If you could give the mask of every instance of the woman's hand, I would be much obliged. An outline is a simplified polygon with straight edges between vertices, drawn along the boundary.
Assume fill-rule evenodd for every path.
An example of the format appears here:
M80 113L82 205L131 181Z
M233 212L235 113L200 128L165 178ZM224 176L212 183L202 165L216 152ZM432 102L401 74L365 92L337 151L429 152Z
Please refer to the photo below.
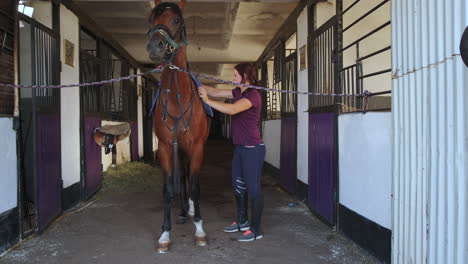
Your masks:
M208 95L206 89L202 86L198 88L198 92L201 99L206 103L208 103L209 100Z

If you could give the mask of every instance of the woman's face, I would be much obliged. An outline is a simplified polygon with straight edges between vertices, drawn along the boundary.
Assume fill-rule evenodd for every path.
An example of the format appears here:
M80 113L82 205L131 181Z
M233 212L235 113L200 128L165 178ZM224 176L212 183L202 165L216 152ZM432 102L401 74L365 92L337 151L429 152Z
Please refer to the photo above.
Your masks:
M234 69L234 71L233 82L237 83L241 83L242 81L242 77L238 72L238 71Z

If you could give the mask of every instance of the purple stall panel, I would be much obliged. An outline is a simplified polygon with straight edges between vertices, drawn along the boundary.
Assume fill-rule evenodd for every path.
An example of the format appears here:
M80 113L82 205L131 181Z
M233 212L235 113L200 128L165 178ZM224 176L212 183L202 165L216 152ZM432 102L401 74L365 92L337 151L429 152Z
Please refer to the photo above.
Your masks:
M138 153L138 123L134 121L134 122L131 123L131 136L130 141L131 139L131 157L132 161L138 161L139 158Z
M62 204L61 203L62 199L61 160L61 139L60 114L51 114L37 113L37 135L37 150L36 154L37 162L37 188L38 202L37 206L38 214L38 228L40 232L45 229L49 223L61 213Z
M86 172L86 194L88 197L97 191L100 187L102 183L102 167L101 154L102 156L101 148L95 142L93 138L94 129L101 126L101 119L94 117L84 117L84 130L85 150Z
M280 160L280 175L279 182L282 187L286 190L291 193L295 193L296 188L297 174L297 140L296 142L297 134L297 117L292 115L283 115L281 119L281 137Z
M309 116L309 204L312 210L318 214L330 224L334 226L336 219L335 214L336 202L335 198L336 154L336 114L332 113L311 113Z

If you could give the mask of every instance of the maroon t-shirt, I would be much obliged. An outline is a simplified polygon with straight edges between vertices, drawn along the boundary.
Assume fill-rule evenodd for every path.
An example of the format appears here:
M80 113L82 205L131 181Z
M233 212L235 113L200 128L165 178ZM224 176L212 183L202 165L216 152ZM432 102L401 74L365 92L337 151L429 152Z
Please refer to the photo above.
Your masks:
M257 90L253 89L248 89L241 95L241 88L236 88L232 90L233 99L233 103L243 98L247 99L252 103L252 107L244 111L239 113L232 116L232 134L233 144L244 145L249 145L249 146L263 143L260 134L259 126L260 118L261 114L262 104L261 96Z

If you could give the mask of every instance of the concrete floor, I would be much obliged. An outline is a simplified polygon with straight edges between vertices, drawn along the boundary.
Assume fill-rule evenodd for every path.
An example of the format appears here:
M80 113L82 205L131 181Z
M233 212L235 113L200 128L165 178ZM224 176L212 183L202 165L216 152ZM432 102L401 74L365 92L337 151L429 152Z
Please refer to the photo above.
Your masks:
M194 225L190 222L184 225L174 225L171 233L172 245L170 253L162 254L155 253L155 245L161 229L162 219L162 202L160 190L150 193L130 193L110 194L95 202L79 212L68 215L54 222L43 234L32 237L0 259L0 263L138 263L280 263L378 263L378 261L343 236L334 232L310 214L307 208L300 205L292 208L287 205L293 198L277 188L271 176L264 175L265 209L263 221L264 239L253 242L237 242L238 233L230 234L222 232L223 227L233 221L235 208L230 183L230 164L231 146L223 141L210 141L207 146L206 159L202 177L202 196L201 207L205 231L207 232L209 245L201 248L193 244ZM173 210L173 217L179 210Z

